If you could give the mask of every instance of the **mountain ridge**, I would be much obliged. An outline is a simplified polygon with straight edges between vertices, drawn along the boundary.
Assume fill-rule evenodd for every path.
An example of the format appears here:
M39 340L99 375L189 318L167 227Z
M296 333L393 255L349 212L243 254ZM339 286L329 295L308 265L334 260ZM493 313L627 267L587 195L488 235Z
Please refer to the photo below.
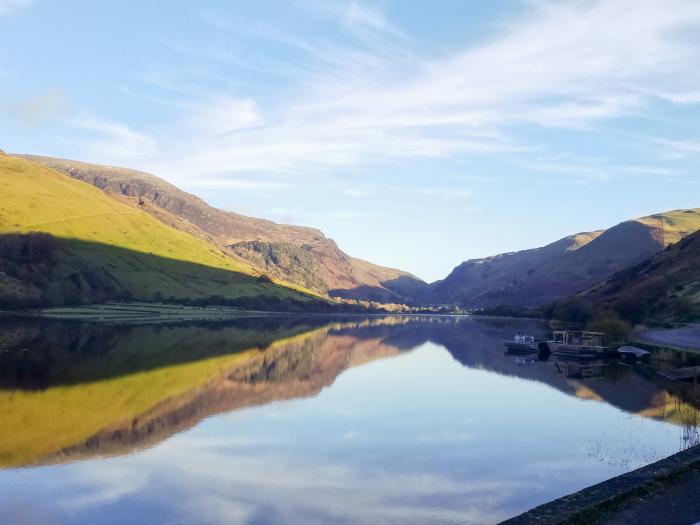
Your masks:
M700 229L700 208L687 210L676 210L625 221L607 229L570 235L542 247L465 261L459 265L444 279L432 284L432 301L438 303L453 303L472 308L486 308L507 305L529 308L538 308L587 288L617 272L646 260L671 244Z
M241 262L257 265L260 269L277 277L334 297L385 302L413 302L428 291L428 285L414 275L397 269L384 267L348 255L320 230L313 228L275 223L269 220L250 217L212 207L200 198L184 191L156 176L136 170L33 155L17 155L57 170L74 178L91 184L131 206L137 206L166 224L212 242L226 250L230 257ZM289 264L278 263L278 259L295 260L295 268L304 267L296 273Z

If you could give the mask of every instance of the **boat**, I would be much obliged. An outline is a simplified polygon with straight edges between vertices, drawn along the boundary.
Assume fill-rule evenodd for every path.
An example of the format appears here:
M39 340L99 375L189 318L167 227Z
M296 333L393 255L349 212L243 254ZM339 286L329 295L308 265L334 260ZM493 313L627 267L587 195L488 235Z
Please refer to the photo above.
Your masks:
M582 331L554 331L552 340L547 342L553 355L582 359L606 357L615 355L615 352L611 352L607 342L607 338L606 334L600 332Z
M516 334L512 340L504 341L504 344L509 352L518 353L524 353L539 352L539 344L533 336L522 334Z
M623 357L629 359L643 359L650 356L650 352L646 350L635 347L629 346L623 346L618 349L618 351Z

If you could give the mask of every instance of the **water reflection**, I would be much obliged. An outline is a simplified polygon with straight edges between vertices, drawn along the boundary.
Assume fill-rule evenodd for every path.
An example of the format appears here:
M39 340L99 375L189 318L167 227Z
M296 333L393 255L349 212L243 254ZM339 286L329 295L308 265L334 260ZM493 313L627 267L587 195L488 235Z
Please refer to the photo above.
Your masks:
M60 463L52 466L0 472L0 521L11 522L50 516L49 522L102 523L151 520L178 523L490 523L551 499L698 443L698 391L693 385L665 382L649 367L609 362L591 363L585 371L579 364L504 354L502 340L519 331L544 336L545 326L533 322L441 317L394 317L361 319L283 318L238 319L218 324L123 326L5 319L0 335L0 463L3 467Z

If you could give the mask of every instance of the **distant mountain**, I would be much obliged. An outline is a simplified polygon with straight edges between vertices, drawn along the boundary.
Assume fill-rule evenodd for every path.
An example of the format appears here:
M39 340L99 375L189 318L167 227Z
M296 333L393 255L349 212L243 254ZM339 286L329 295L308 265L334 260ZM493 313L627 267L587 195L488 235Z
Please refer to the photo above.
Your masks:
M700 208L667 212L624 222L607 230L583 233L570 236L543 247L467 261L456 267L448 277L433 284L432 302L457 304L473 308L509 305L531 308L540 307L585 289L609 277L615 273L640 263L700 228Z
M163 299L202 299L215 296L260 308L279 306L280 301L289 299L304 303L314 299L311 293L281 280L274 282L246 263L233 259L212 244L183 231L172 228L137 207L127 206L94 187L26 159L0 154L0 308L6 308L98 302L107 299L136 299L149 301Z
M376 265L350 256L339 249L335 242L316 229L275 223L269 220L254 218L214 208L196 196L187 193L153 175L133 170L37 156L24 155L24 157L94 185L132 207L141 209L169 226L215 243L232 258L254 266L269 274L318 292L337 297L372 300L383 302L414 302L427 294L430 286L409 273Z
M633 322L666 321L687 322L700 320L700 232L696 232L664 250L646 261L617 273L608 279L579 294L577 298L581 299L595 310L610 308L615 310L625 318Z

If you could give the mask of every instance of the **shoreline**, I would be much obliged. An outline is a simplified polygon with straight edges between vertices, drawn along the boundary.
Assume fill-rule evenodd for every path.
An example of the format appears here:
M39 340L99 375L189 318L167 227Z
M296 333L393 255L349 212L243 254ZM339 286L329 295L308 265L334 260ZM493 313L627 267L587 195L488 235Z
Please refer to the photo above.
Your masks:
M621 509L634 499L658 493L682 480L684 475L700 467L700 445L696 445L659 461L536 507L519 515L502 522L498 525L522 525L536 523L540 525L589 525L603 519L609 514Z

